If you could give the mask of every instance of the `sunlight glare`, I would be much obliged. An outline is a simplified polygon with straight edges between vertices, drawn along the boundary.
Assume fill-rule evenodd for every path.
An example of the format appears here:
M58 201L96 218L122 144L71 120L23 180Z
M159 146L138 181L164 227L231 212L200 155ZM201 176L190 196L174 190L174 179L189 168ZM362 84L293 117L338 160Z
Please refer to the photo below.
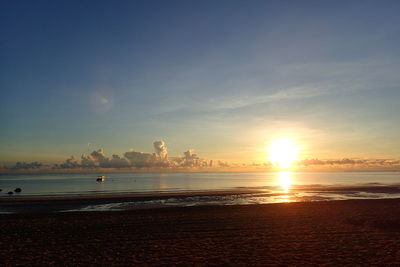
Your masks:
M284 192L288 192L290 190L292 183L292 174L291 172L283 171L278 173L278 183L277 181L278 186L280 186Z
M285 169L290 168L295 161L298 160L298 148L296 144L291 141L287 139L281 139L273 141L269 147L269 159L273 166L274 166L280 169Z

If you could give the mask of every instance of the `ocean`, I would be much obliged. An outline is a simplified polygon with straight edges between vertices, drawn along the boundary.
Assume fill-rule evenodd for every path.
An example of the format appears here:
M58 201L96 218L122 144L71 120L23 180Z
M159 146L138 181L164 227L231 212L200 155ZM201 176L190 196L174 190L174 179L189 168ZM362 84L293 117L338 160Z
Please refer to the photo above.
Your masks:
M10 198L50 196L97 195L111 194L174 193L214 191L228 191L257 190L256 193L215 196L191 196L180 198L160 199L131 203L112 203L105 206L87 207L88 210L109 209L124 209L128 207L152 205L173 206L214 205L253 204L304 201L313 201L347 199L376 198L400 198L400 172L269 172L247 173L241 172L225 173L132 173L48 174L28 174L0 175L0 198ZM14 193L11 197L7 193L18 187L22 189L22 193ZM96 181L97 175L105 175L105 182Z

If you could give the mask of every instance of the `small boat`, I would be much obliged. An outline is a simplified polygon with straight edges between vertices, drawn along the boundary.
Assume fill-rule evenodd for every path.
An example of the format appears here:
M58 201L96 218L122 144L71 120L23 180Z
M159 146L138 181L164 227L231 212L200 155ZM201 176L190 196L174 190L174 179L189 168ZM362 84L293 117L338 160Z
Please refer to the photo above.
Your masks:
M105 180L105 176L97 176L97 179L95 179L99 182L104 182Z

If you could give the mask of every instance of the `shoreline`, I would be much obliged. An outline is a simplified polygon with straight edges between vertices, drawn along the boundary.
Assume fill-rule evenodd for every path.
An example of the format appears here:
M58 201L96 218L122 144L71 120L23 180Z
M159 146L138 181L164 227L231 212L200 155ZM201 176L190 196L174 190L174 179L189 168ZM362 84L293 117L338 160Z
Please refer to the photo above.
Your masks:
M288 191L274 191L267 188L247 189L197 191L163 192L135 193L121 193L77 195L51 195L29 196L17 195L0 197L0 213L28 213L43 212L86 211L106 210L112 211L177 206L216 205L247 205L298 202L306 202L329 201L343 200L360 199L400 199L400 185L345 186L333 186L303 187L293 188ZM359 196L363 194L366 196Z
M30 196L26 197L22 196L0 198L0 210L3 209L3 212L30 213L35 212L50 212L68 210L80 208L91 205L97 205L114 203L135 202L139 201L160 200L172 198L180 198L208 196L217 196L240 195L247 194L262 193L262 190L223 190L219 191L204 191L182 192L149 193L136 193L114 194L88 195L56 196Z
M180 207L109 212L38 213L18 214L0 214L0 233L2 237L0 244L0 256L5 266L28 265L34 263L40 265L94 266L99 265L144 265L149 266L172 265L223 265L238 266L297 265L323 264L331 266L344 265L389 265L398 264L400 257L400 218L393 214L400 214L400 199L384 199L380 200L353 200L250 205Z

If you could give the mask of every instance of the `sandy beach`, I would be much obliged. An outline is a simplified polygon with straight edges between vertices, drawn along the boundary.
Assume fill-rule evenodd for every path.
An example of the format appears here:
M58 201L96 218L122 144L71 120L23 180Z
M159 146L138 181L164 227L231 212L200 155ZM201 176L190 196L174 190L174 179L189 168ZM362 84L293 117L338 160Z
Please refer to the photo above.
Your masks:
M352 265L385 265L400 264L400 199L388 199L384 200L355 200L257 205L235 206L208 206L152 209L110 212L32 213L6 214L0 215L0 258L3 266L32 265L104 266L115 265L212 265L256 266L297 264L302 265L318 264L335 265L345 264Z
M224 196L250 194L263 192L260 190L232 190L210 191L182 192L149 193L136 193L114 194L93 195L47 196L26 196L6 197L0 198L0 214L9 212L13 213L18 212L26 213L41 212L57 212L69 210L81 209L91 205L98 205L114 203L137 202L141 201L164 200L174 198L201 197ZM152 207L158 207L157 205Z

